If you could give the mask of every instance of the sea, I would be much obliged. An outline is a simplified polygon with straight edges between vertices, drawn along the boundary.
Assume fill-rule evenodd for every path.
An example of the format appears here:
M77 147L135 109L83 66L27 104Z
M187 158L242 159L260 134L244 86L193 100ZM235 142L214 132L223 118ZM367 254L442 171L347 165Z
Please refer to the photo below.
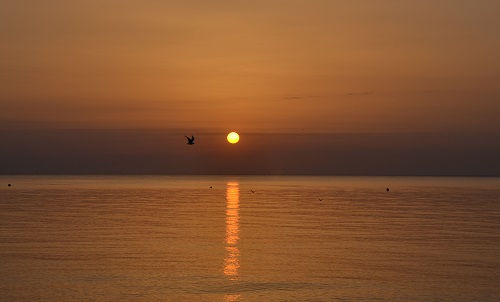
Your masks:
M500 301L500 178L462 177L333 177L311 176L87 176L65 175L0 175L0 301L350 301Z

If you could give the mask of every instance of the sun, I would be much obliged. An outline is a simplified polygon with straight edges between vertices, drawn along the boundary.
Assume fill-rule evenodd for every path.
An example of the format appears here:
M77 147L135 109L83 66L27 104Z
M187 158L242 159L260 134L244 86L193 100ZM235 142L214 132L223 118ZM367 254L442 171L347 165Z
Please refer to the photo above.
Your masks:
M234 132L232 132L228 134L227 137L228 142L232 144L236 144L239 140L239 136L238 133Z

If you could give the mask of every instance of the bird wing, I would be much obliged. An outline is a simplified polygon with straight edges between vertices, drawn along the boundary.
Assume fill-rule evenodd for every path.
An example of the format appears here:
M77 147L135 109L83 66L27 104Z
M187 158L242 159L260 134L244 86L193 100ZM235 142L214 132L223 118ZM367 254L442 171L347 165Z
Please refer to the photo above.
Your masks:
M195 140L194 136L192 136L191 141L194 141Z

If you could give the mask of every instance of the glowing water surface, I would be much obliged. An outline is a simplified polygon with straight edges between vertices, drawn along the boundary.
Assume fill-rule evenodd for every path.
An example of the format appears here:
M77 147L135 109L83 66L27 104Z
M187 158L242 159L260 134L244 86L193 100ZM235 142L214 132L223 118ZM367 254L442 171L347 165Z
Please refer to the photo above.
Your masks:
M364 177L247 177L101 176L22 176L0 175L0 296L2 301L259 301L430 301L500 301L500 178Z

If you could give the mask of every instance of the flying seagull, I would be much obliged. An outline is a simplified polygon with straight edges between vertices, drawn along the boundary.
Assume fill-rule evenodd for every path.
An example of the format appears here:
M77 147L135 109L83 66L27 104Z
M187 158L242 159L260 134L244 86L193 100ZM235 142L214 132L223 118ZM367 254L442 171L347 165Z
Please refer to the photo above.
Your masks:
M192 145L194 144L194 140L195 140L194 136L193 136L190 138L186 136L184 137L186 137L188 141L187 144Z

